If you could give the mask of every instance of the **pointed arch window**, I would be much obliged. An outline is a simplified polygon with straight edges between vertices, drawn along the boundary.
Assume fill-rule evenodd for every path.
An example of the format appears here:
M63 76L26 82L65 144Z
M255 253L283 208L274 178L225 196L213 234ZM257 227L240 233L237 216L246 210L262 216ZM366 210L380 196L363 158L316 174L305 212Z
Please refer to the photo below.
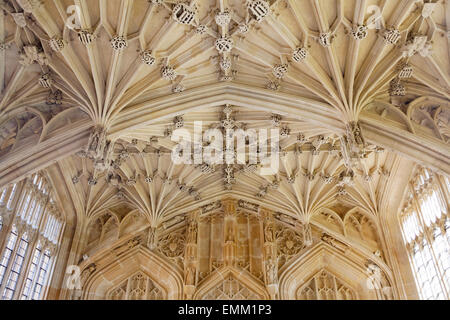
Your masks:
M400 216L400 221L402 228L404 241L408 251L413 269L419 293L422 299L450 299L450 220L448 207L449 187L449 178L437 175L424 168L418 168L416 174L409 184L407 198Z
M42 173L38 173L25 180L8 187L0 191L0 211L2 224L0 230L0 299L40 299L44 298L51 274L52 267L56 259L59 244L64 227L64 223L59 214L47 179Z

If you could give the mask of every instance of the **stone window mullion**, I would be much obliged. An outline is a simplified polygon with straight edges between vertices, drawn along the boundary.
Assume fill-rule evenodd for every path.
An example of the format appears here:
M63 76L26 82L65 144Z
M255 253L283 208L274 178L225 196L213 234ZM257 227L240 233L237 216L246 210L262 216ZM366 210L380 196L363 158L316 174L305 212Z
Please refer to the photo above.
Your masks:
M416 212L416 216L418 220L421 225L423 234L426 240L426 243L429 249L432 256L432 263L440 278L442 280L443 279L443 275L437 262L438 261L432 245L433 241L433 239L430 235L429 229L430 229L426 224L423 218L424 212L422 212L422 209L420 201L426 201L426 197L428 197L428 195L424 195L423 191L421 194L421 198L419 201L417 194L414 194L413 202L414 201L415 202ZM445 287L444 288L441 280L440 283L440 284L444 292L446 292Z
M0 299L3 299L3 293L7 285L11 270L13 266L14 262L20 243L25 231L23 228L17 228L17 237L16 241L14 245L14 249L12 251L9 259L7 268L3 277L3 281L0 287ZM3 253L2 251L2 255L3 257Z
M36 270L33 276L32 282L30 287L30 291L27 297L27 300L31 300L33 296L35 284L36 284L40 270L41 267L44 259L44 254L45 250L44 246L41 246L41 250L39 255L38 262L36 265ZM37 243L39 244L39 240Z

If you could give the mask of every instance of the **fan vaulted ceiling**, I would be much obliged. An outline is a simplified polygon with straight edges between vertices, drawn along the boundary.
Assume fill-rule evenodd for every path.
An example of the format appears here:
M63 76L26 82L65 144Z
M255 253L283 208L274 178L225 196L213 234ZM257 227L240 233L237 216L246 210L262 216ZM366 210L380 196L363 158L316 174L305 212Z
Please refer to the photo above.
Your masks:
M179 214L229 195L257 202L306 223L324 207L360 207L368 214L377 215L391 167L399 153L445 172L450 172L448 162L450 69L448 27L444 10L434 10L443 2L431 3L422 1L310 0L252 1L230 0L167 1L161 0L84 0L68 1L11 0L0 3L5 13L0 19L0 81L2 90L0 104L0 180L5 184L54 163L67 185L78 213L91 217L123 203L140 210L152 225L159 225ZM208 125L220 125L226 105L232 108L234 120L250 128L280 127L286 131L281 140L282 155L279 174L264 177L252 168L241 166L208 168L194 165L175 165L170 160L170 151L175 144L169 137L177 120L182 120L184 128L192 131L193 121L202 120ZM94 126L112 142L113 167L103 171L82 151ZM366 139L361 156L350 171L342 151L342 138L351 130L351 123L357 123Z

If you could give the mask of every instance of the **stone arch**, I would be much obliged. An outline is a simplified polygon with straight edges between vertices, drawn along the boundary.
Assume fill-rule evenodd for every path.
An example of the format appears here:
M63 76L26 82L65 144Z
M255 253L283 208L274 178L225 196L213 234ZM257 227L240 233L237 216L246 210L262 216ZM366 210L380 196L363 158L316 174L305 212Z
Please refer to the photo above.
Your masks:
M317 222L321 226L325 225L329 228L331 227L332 230L341 234L345 235L345 229L344 222L340 216L333 210L330 208L323 207L325 208L320 208L320 209L312 218L313 221Z
M99 268L90 275L83 287L83 292L81 298L85 300L100 300L107 299L107 295L115 288L119 287L125 280L140 272L146 275L155 284L165 292L165 298L171 300L182 299L183 295L183 282L182 278L173 266L158 255L143 247L139 246L128 251L119 260L117 259L113 262L105 264L103 268Z
M299 257L280 275L279 287L280 299L285 300L293 300L297 299L297 291L309 283L313 276L323 270L325 270L335 276L342 283L347 287L354 291L359 299L366 300L377 300L377 294L374 290L370 290L368 284L369 275L366 271L366 266L351 259L339 252L335 249L323 243L320 243L306 254Z
M358 295L353 288L331 272L324 268L312 276L303 286L299 286L296 292L297 299L302 300L357 300Z
M373 252L380 250L382 251L381 241L379 232L380 228L377 222L372 215L369 214L364 210L358 207L355 207L347 212L343 220L344 230L344 236L363 245L369 249Z
M134 232L138 233L144 229L148 228L148 222L144 215L138 210L136 209L137 210L133 210L126 214L126 215L122 220L119 225L119 238L123 237L125 235L130 234Z
M257 300L269 300L270 297L264 285L254 277L243 270L232 267L222 267L214 272L200 284L193 296L193 300L213 300L214 295L216 300L240 300L244 299Z

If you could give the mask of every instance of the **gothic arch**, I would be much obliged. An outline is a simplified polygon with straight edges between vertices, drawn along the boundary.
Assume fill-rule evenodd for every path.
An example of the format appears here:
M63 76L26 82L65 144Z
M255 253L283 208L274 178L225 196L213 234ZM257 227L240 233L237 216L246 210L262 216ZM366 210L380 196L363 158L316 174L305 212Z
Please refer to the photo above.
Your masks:
M280 275L280 282L279 287L280 299L285 300L293 300L297 299L297 291L311 280L312 277L322 270L325 269L332 274L348 287L352 289L357 294L359 299L366 300L377 300L377 295L375 290L369 290L367 285L369 277L365 266L352 260L328 245L321 243L304 255L300 257Z
M303 285L298 287L296 294L297 299L306 300L358 300L358 295L353 288L331 272L324 268L315 274Z
M167 293L164 289L160 287L158 283L154 281L150 275L142 271L138 271L130 276L125 277L119 285L120 286L114 286L109 289L106 294L106 298L110 300L167 300Z
M161 257L147 249L142 247L137 247L130 250L123 256L108 264L104 268L99 268L88 278L86 283L83 287L82 299L87 300L103 300L112 288L116 288L126 279L139 272L146 274L154 283L166 292L166 298L170 300L178 299L182 299L183 295L183 282L182 278L171 264L170 264Z
M213 290L224 284L227 280L231 279L235 280L246 289L249 295L246 299L256 300L268 300L271 298L263 284L245 271L234 267L222 267L214 272L200 284L193 297L194 300L200 300L204 299L211 300L208 296L211 292Z
M380 229L379 225L373 216L357 206L347 212L344 217L343 221L344 229L344 236L363 245L370 249L371 251L382 250L380 235Z
M119 238L120 238L128 234L130 234L134 232L138 233L143 230L147 228L148 228L148 222L145 217L139 210L135 209L126 214L120 222L119 225Z

